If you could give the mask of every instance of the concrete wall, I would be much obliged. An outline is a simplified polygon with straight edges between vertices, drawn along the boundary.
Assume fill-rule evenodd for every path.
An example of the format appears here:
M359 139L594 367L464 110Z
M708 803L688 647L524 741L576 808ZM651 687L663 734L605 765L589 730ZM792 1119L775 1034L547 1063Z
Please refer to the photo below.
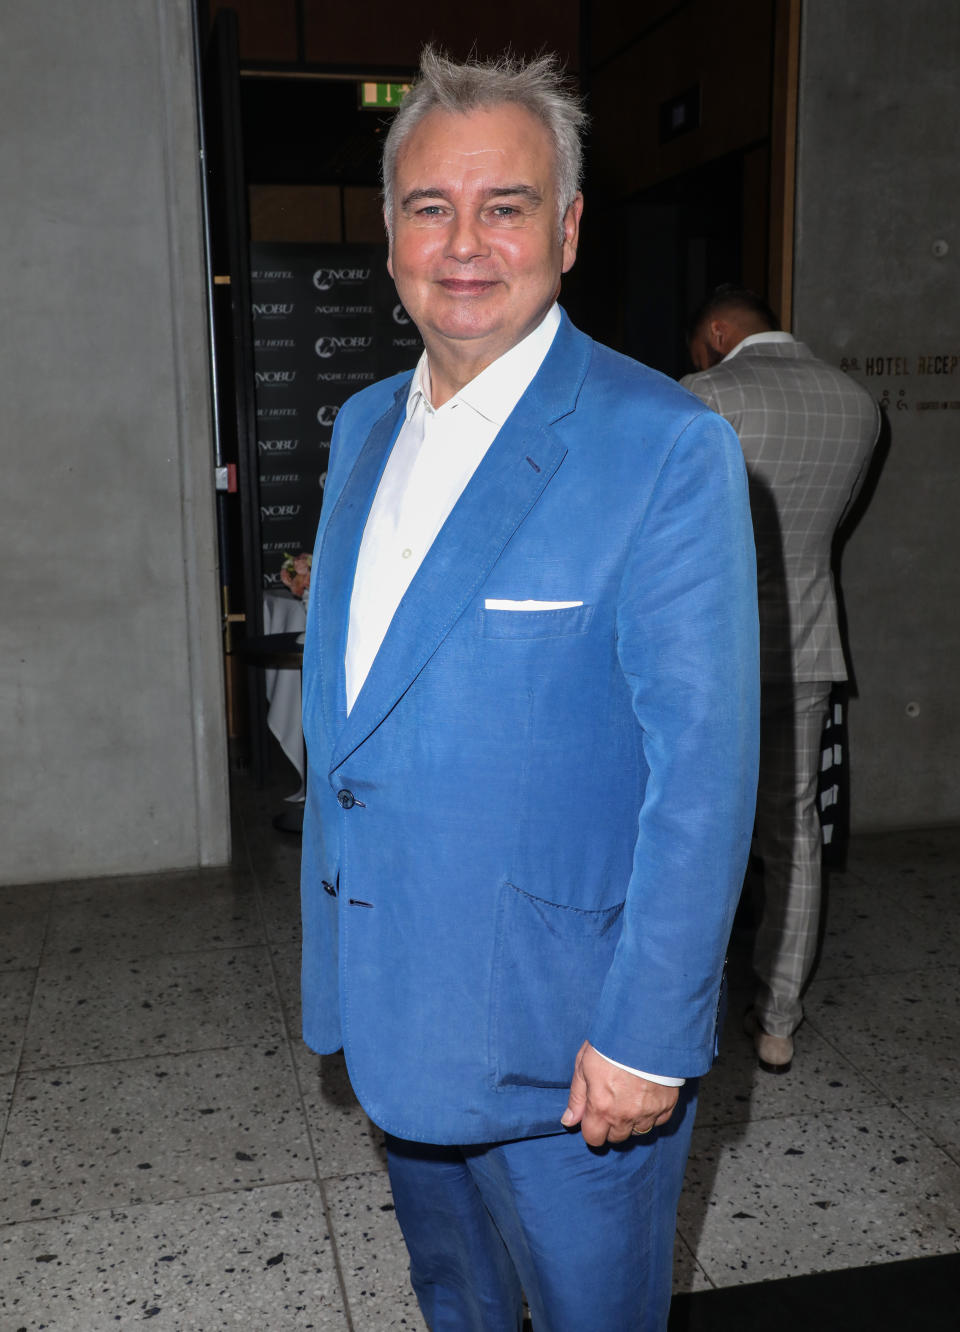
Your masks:
M2 307L0 361L3 464L0 534L0 882L34 881L222 863L230 853L215 546L209 397L189 0L48 0L42 5L12 0L3 12L0 158Z
M960 234L957 213L960 179L956 131L960 5L947 0L805 0L802 26L794 331L826 359L854 364L853 374L889 405L889 450L870 505L843 553L843 582L859 696L851 706L853 826L863 829L929 825L960 820Z

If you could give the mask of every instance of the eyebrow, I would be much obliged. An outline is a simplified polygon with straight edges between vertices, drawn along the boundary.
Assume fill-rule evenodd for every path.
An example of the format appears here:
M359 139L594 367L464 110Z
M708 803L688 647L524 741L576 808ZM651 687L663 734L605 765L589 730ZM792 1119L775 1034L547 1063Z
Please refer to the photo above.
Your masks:
M486 192L484 198L489 199L508 197L523 197L536 204L544 202L541 193L531 185L523 184L490 187ZM401 199L401 207L405 208L416 202L426 199L442 199L449 202L452 196L441 187L428 187L411 190Z

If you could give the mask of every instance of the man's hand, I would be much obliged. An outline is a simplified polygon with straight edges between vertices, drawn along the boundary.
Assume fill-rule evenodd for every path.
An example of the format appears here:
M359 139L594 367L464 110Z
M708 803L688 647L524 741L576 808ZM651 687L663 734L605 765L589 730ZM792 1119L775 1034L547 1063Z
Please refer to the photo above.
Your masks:
M620 1142L635 1134L644 1134L670 1120L679 1095L679 1088L651 1082L616 1066L605 1059L586 1040L577 1055L567 1108L560 1121L568 1129L579 1124L585 1141L596 1148L607 1142Z

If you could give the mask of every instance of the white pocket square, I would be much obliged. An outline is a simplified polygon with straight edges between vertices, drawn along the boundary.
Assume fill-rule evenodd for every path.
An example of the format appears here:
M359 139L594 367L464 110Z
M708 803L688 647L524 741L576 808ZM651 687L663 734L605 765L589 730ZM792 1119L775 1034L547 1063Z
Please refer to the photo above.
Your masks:
M486 599L484 605L486 610L517 611L523 612L568 609L583 606L583 601L549 601L527 600L493 599Z

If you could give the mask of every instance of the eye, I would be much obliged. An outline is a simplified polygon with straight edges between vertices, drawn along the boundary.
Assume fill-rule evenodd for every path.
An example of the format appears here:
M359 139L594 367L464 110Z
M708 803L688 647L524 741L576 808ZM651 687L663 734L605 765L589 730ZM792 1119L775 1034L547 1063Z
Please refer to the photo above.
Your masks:
M506 219L520 215L520 209L516 206L505 204L495 206L492 210L494 216Z
M442 219L447 215L448 207L445 200L440 199L435 201L421 200L411 200L404 205L403 210L404 216L412 222L420 222L431 223Z

